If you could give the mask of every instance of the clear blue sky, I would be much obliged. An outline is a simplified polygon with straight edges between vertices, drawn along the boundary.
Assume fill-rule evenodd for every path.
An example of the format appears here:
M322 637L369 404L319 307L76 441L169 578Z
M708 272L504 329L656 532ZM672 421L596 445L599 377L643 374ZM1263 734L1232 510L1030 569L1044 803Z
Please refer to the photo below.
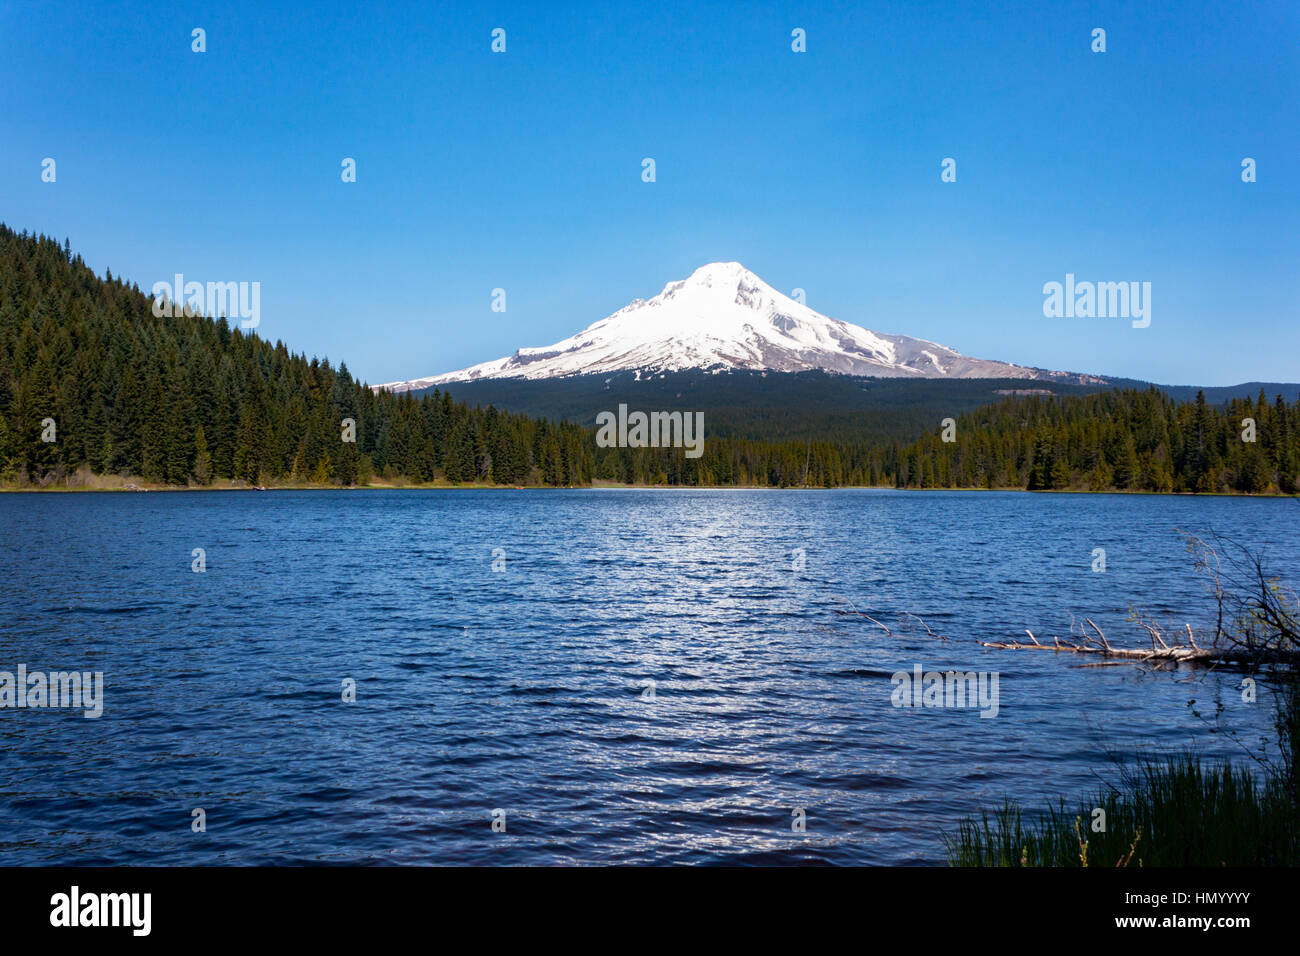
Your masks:
M437 373L557 340L712 260L738 260L780 289L806 288L810 307L879 331L929 338L974 356L1179 384L1300 379L1300 3L839 3L341 4L304 14L260 4L7 3L0 7L0 221L69 239L91 264L149 287L178 271L193 279L262 282L262 334L308 354L328 355L371 383ZM1044 319L1042 285L1070 271L1081 279L1152 282L1152 326L1138 331L1121 319ZM492 28L507 29L507 53L489 52ZM207 53L191 53L191 28L207 29ZM940 183L942 158L956 158L958 182ZM1107 53L1090 52L1092 28L1107 29ZM1242 157L1258 161L1258 182L1240 181ZM56 158L57 183L40 182L41 159ZM507 313L490 311L492 288L507 289ZM340 182L340 162L357 159L358 182ZM806 29L808 53L790 51L793 28ZM641 182L641 159L656 159L657 183Z

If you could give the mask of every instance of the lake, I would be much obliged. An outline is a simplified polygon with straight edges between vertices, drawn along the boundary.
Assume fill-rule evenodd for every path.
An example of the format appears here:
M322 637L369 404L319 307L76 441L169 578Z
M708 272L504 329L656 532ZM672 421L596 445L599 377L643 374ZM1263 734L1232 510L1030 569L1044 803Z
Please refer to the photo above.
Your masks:
M73 709L0 709L0 864L391 864L734 863L937 864L945 860L942 837L963 816L1013 797L1034 805L1047 797L1080 795L1115 775L1109 755L1195 746L1208 755L1243 755L1190 711L1224 702L1226 722L1253 743L1272 719L1267 692L1248 705L1227 672L1083 666L1076 655L984 649L976 641L1070 634L1071 620L1091 617L1113 642L1141 646L1129 607L1198 628L1213 616L1210 600L1175 529L1220 533L1267 550L1273 570L1293 585L1300 579L1300 506L1288 499L956 492L681 490L338 491L0 495L0 670L103 672L103 715L94 720ZM973 707L894 707L892 673L922 670L998 672L996 717ZM1093 571L1095 548L1105 549L1106 571ZM201 807L207 831L192 829Z

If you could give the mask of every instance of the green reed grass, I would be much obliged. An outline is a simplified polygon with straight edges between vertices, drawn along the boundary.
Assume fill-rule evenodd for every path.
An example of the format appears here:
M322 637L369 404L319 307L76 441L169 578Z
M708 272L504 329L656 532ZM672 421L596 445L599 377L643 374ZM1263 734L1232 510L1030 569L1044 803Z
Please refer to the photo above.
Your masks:
M975 819L962 820L955 834L944 838L950 864L957 866L1133 866L1151 867L1296 865L1300 860L1300 816L1297 812L1295 757L1300 741L1300 711L1294 686L1283 693L1277 721L1281 760L1273 762L1261 761L1259 767L1238 768L1226 761L1210 761L1191 753L1146 757L1121 771L1118 785L1100 791L1070 807L1064 799L1029 817L1012 801ZM1105 831L1093 832L1094 808L1105 810Z

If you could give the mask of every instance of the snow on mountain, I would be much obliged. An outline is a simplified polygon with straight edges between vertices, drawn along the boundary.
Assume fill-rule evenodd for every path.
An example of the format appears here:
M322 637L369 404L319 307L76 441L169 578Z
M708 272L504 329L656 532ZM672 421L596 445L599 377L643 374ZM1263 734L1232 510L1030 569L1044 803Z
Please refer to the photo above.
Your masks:
M660 294L649 300L638 299L573 336L546 347L519 349L514 355L431 377L375 386L397 392L449 383L491 378L540 379L633 370L650 374L688 369L748 369L787 372L821 370L859 376L930 378L1014 378L1101 382L1098 378L1029 368L1001 362L970 358L942 345L901 335L887 335L823 315L781 293L736 262L719 262L700 267L689 278L668 283Z

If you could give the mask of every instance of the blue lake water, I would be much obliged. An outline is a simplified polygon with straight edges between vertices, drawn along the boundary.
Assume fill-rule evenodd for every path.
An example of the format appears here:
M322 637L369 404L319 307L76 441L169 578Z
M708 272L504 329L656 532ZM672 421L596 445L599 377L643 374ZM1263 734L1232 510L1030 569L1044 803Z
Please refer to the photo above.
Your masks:
M1180 624L1207 621L1212 605L1174 528L1225 534L1267 549L1273 569L1292 584L1300 580L1300 506L1288 499L861 491L462 491L0 494L0 669L103 671L103 717L56 709L0 709L0 864L166 864L943 863L942 837L960 817L1003 800L1082 795L1113 773L1107 754L1197 745L1205 754L1241 755L1190 712L1188 700L1225 702L1225 720L1251 740L1267 730L1270 702L1242 703L1233 674L1085 666L1073 655L983 649L976 641L1069 634L1072 618L1092 617L1113 642L1142 643L1126 616L1133 605ZM891 673L929 669L999 672L999 714L983 719L977 709L893 707ZM1093 572L1093 548L1106 549L1107 571ZM892 636L847 609L848 603L891 628ZM193 809L206 811L206 833L192 832ZM206 572L193 572L194 548L205 550ZM356 681L356 702L343 702L344 680ZM944 640L934 638L902 612L917 614ZM791 831L796 809L806 814L806 833ZM492 830L493 810L504 810L505 833Z

